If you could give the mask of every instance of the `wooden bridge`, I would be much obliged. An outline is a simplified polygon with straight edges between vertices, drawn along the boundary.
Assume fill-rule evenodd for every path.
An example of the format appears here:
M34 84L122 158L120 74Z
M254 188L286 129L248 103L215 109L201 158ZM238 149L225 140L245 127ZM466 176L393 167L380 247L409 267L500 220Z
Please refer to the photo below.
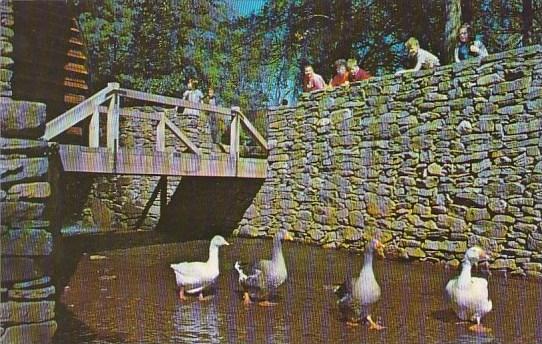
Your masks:
M76 106L47 123L43 139L49 141L84 120L90 118L88 133L88 146L59 144L59 152L64 171L71 172L174 176L198 176L252 178L265 178L267 171L267 160L263 158L240 157L240 132L242 126L260 147L267 151L267 142L237 107L227 108L206 104L194 103L180 99L121 88L118 83L109 83L108 86ZM169 110L155 113L146 113L135 111L131 108L121 108L122 98L169 106L187 108L231 117L230 130L230 145L226 153L209 155L203 153L167 116ZM119 147L120 117L139 118L157 121L155 147L151 152L137 148ZM171 131L178 140L187 148L188 152L174 152L166 150L166 130ZM106 117L106 143L100 147L100 116Z

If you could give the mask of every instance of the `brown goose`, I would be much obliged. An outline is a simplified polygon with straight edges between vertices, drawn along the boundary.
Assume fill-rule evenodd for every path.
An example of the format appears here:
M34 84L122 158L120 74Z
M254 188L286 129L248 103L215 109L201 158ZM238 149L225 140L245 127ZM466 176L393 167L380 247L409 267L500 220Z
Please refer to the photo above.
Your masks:
M243 300L245 304L249 304L254 300L259 300L259 305L264 306L268 306L275 305L270 300L277 288L285 282L287 278L287 270L282 250L281 240L293 240L286 230L280 230L274 235L272 254L270 260L260 260L252 266L251 270L247 272L237 260L234 266L239 274L239 283L244 291Z

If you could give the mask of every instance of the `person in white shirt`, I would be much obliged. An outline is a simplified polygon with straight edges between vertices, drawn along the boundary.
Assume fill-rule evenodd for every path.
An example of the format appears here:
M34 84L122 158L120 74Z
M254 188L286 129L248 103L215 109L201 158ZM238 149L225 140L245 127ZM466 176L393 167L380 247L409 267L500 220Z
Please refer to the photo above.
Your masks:
M187 85L188 89L183 93L183 99L194 103L201 103L204 96L202 92L198 89L198 80L190 78ZM183 112L183 114L191 114L198 115L200 111L193 109L189 108L185 108Z
M421 69L431 69L440 66L440 62L438 58L434 55L426 50L421 48L417 39L413 37L410 37L405 44L408 51L408 55L410 60L415 61L415 66L410 69L401 70L395 73L397 75L404 74L402 73L417 71Z

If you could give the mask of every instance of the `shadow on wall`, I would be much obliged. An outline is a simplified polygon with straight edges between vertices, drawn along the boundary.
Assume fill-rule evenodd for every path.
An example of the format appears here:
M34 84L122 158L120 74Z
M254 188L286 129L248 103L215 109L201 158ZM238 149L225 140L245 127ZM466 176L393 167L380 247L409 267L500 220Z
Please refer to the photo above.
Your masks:
M228 236L232 234L263 183L261 179L218 178L184 177L179 184L157 226L158 230L183 241L190 240L208 239L217 234Z

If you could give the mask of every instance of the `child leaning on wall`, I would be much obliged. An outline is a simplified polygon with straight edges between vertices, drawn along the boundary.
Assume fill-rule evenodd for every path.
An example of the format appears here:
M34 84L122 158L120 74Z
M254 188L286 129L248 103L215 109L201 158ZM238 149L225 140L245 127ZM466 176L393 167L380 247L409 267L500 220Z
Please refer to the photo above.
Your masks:
M406 41L405 46L408 52L408 57L410 62L415 62L415 67L410 69L401 70L395 73L395 75L399 75L408 72L417 71L421 69L431 69L440 66L440 62L438 57L427 51L421 48L417 39L413 37L411 37Z
M458 42L454 50L454 56L455 62L459 62L466 59L474 57L478 57L482 58L488 55L488 52L486 48L483 43L479 40L474 39L475 36L472 30L471 25L464 23L460 28L458 32Z

